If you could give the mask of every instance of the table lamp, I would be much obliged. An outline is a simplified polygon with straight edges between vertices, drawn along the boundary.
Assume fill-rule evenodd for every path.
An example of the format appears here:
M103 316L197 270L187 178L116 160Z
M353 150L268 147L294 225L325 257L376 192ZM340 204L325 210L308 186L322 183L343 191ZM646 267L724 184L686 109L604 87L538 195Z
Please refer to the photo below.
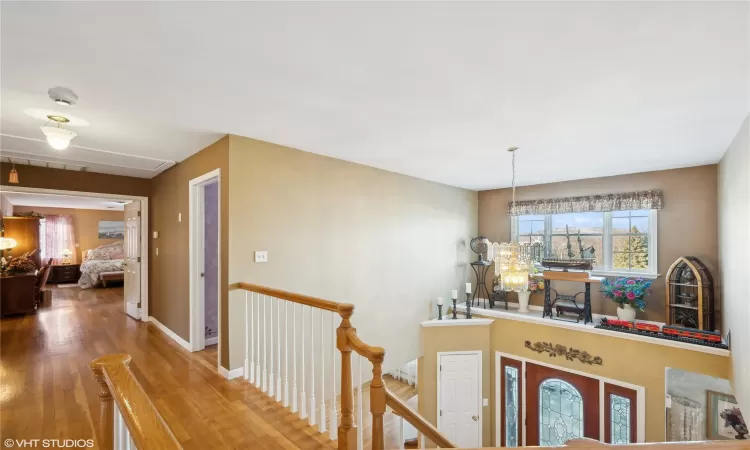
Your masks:
M68 265L72 263L71 257L72 255L72 251L68 249L64 249L61 253L62 253L62 258L61 263L64 265Z

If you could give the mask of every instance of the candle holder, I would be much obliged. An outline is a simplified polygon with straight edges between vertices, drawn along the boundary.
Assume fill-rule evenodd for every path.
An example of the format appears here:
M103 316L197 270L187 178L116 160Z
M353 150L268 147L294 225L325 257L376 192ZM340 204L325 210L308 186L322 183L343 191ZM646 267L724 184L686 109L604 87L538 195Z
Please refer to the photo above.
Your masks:
M467 297L466 304L466 317L467 319L471 319L472 318L471 311L471 306L470 299L472 294L471 293L467 293L466 296Z
M438 311L438 320L442 320L442 305L437 305Z
M455 298L452 299L453 303L453 315L452 319L457 319L457 311L456 307L457 303L457 299Z

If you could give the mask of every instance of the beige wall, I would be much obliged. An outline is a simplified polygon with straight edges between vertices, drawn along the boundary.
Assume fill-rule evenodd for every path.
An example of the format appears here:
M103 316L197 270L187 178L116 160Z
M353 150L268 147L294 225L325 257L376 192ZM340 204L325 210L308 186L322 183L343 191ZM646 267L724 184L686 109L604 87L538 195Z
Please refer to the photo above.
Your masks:
M721 281L724 288L723 328L725 332L731 332L731 343L733 355L733 389L743 411L750 411L750 359L746 356L750 354L750 305L747 294L748 270L748 256L750 252L750 240L747 235L750 228L750 143L750 118L746 118L739 131L719 165L719 187L718 192L719 210L720 259L722 266L722 276Z
M449 297L451 289L459 289L467 278L468 240L477 233L477 193L251 139L230 135L230 238L229 283L245 281L342 302L353 303L356 307L352 322L365 342L383 347L387 350L385 368L394 368L419 356L420 331L414 324L436 315L429 302L438 296ZM244 353L244 293L236 291L230 293L230 313L231 368L242 367ZM268 250L268 263L253 263L253 253L257 250Z
M646 396L646 442L663 442L665 438L665 369L669 367L726 379L730 371L730 358L726 357L688 350L538 324L504 319L495 319L489 330L490 367L489 382L482 384L490 389L490 408L485 408L485 422L491 422L491 442L494 446L495 432L495 352L499 351L550 364L566 369L571 369L644 387ZM468 334L470 326L424 328L423 338L425 347L423 364L420 368L419 408L421 414L434 423L436 403L433 396L436 383L435 361L437 352L486 348L487 344L483 340L485 335ZM544 341L586 351L592 355L602 357L603 365L589 365L559 357L551 358L546 354L539 354L526 348L523 343L527 340L533 342ZM476 326L470 333L483 333L475 330L487 328Z
M467 351L482 351L482 397L489 399L491 392L491 371L492 359L490 349L490 324L486 325L423 327L422 332L423 357L419 359L418 376L418 410L428 420L437 426L437 380L438 352ZM490 407L482 407L482 446L491 446L492 415Z
M221 271L220 284L222 288L221 302L225 307L227 300L227 290L228 196L229 177L228 162L229 138L225 137L207 148L183 161L152 179L149 206L150 228L148 235L150 266L149 281L150 291L149 314L187 341L190 337L189 292L189 181L218 168L222 171L220 176L221 256ZM226 368L228 364L226 338L228 330L225 309L221 321L221 342L220 363ZM159 237L154 240L152 231L158 231ZM182 214L182 221L178 222L178 214ZM154 250L159 247L159 256Z
M100 245L108 244L117 241L117 239L100 239L98 236L98 227L99 221L124 221L124 211L118 211L97 210L81 209L59 208L24 206L14 206L16 213L36 212L46 215L72 215L76 243L78 247L72 250L75 256L75 262L81 263L81 251L94 248Z
M526 200L627 192L656 189L663 191L664 205L658 214L658 253L657 270L662 276L653 283L653 294L647 298L648 305L646 311L638 314L639 319L665 321L665 287L664 276L669 267L678 257L688 255L697 257L708 267L716 283L720 278L718 270L717 181L717 165L695 167L571 181L520 187L516 189L516 200ZM495 242L510 240L510 224L507 209L512 196L509 188L479 192L479 233ZM596 289L592 289L592 308L594 313L616 315L616 305L600 295ZM561 293L572 294L580 291L580 285L555 282L555 288L560 288ZM543 305L543 293L534 293L529 303L536 305ZM717 318L720 310L720 285L715 290Z

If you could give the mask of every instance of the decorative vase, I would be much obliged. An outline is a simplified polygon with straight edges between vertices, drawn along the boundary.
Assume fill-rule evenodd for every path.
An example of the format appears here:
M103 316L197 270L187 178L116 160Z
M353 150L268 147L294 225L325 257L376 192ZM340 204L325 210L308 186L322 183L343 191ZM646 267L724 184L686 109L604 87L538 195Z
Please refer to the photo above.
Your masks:
M623 305L617 309L617 316L619 320L634 321L636 314L636 310L632 306L628 305Z
M531 292L529 291L519 291L521 292L517 292L519 303L519 312L523 312L524 313L529 312L528 306Z

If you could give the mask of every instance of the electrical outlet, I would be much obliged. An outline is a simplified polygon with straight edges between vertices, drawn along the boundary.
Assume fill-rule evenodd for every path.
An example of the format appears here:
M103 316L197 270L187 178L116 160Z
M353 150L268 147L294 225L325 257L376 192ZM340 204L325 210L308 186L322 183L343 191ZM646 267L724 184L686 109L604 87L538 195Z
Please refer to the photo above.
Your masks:
M255 251L254 254L256 263L264 263L268 261L268 252L266 251Z

